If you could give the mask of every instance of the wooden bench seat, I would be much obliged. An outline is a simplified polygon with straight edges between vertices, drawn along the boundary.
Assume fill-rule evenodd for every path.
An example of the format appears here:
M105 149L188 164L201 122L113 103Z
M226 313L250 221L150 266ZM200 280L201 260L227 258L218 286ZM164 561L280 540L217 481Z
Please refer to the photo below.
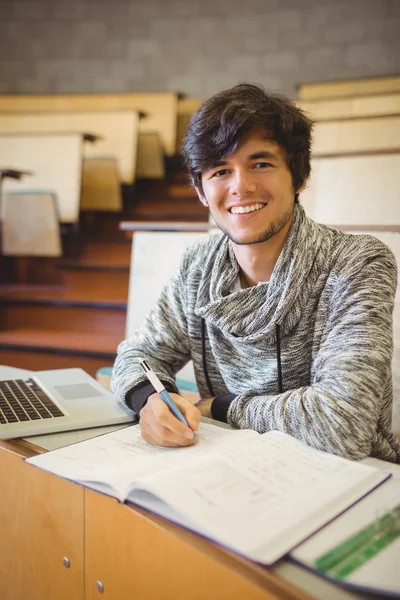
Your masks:
M189 98L185 98L179 99L178 104L177 131L177 142L176 153L179 154L180 153L184 137L186 133L191 117L195 114L202 104L203 100L199 98Z
M108 157L98 158L84 158L82 173L82 189L80 210L85 211L122 211L123 206L120 181L119 166L116 161L115 157Z
M49 193L18 193L3 193L1 206L2 216L2 228L1 245L3 256L29 256L58 257L62 255L61 239L55 194Z
M138 158L136 170L138 178L159 179L165 178L165 174L164 153L161 140L159 135L157 132L149 133L140 134L138 142Z
M21 180L5 179L2 184L2 191L34 192L38 190L51 193L56 196L59 219L63 223L77 223L79 219L83 146L83 135L78 133L63 133L59 134L0 134L0 164L12 164L14 168L32 171L32 175Z

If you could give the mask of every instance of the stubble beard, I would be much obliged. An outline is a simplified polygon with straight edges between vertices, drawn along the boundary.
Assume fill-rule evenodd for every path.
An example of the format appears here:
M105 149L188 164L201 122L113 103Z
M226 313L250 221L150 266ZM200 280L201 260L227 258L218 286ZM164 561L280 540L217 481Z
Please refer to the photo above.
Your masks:
M235 245L247 245L261 243L270 239L285 227L292 217L294 208L294 202L293 205L283 214L268 226L267 229L254 236L254 238L246 239L241 239L234 236L231 231L223 227L215 220L214 215L212 215L217 226Z

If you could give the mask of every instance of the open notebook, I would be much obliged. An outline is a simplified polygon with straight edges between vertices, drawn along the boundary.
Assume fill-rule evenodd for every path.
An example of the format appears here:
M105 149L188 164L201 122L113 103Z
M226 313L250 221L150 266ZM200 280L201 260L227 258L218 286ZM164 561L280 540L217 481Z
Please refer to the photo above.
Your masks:
M148 444L142 439L138 425L131 427L28 459L29 463L68 479L117 498L122 502L128 501L145 508L262 564L271 564L388 478L389 474L374 468L310 448L288 435L277 432L262 434L249 430L234 431L201 422L199 433L200 443L187 448L160 448Z

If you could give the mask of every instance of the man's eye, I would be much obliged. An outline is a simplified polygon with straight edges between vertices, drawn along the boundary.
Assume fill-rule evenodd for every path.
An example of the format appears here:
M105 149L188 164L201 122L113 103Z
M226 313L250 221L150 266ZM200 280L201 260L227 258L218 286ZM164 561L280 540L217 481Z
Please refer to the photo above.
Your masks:
M254 168L259 169L271 167L274 166L270 163L266 162L259 162L254 165Z
M216 172L211 176L214 177L220 177L228 173L228 171L227 169L223 169Z

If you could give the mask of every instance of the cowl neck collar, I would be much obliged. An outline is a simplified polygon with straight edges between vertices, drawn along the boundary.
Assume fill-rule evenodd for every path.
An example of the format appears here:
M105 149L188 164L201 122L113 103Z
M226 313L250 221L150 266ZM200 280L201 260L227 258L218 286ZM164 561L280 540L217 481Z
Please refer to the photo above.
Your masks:
M322 236L321 227L306 217L303 207L295 205L293 221L269 282L232 293L230 291L233 282L239 273L239 266L231 243L227 237L223 236L213 255L207 263L199 286L195 310L196 314L217 327L227 338L251 343L274 336L276 325L280 325L283 335L293 329L300 319L303 309L318 286L318 280L326 275L330 254L331 236Z

